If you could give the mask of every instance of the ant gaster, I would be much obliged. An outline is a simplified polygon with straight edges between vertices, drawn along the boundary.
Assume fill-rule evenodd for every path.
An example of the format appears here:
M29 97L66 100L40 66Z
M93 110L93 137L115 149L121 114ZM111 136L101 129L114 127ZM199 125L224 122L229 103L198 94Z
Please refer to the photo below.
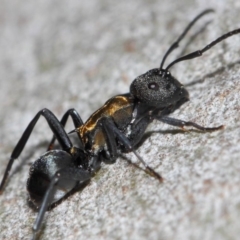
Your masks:
M3 177L0 187L0 192L2 192L13 163L16 158L18 158L26 144L32 131L41 115L45 118L54 135L46 153L39 157L31 166L27 184L30 200L39 210L37 217L33 226L33 239L35 239L40 228L45 212L53 207L81 184L87 184L99 168L102 162L110 163L114 163L121 152L133 152L144 167L145 171L162 182L162 177L146 164L139 154L135 150L136 146L142 138L147 127L154 119L170 125L183 128L186 126L190 126L202 131L213 131L221 129L223 126L208 128L203 127L193 122L188 122L181 120L167 117L173 112L189 100L189 93L179 81L172 76L169 70L173 65L179 62L199 57L205 52L218 43L232 35L240 33L240 29L237 29L221 36L202 49L191 53L181 57L172 62L164 70L163 66L167 57L178 45L195 22L204 15L214 11L210 9L204 11L200 14L190 23L176 42L172 44L164 56L160 66L160 68L152 69L136 78L132 83L130 87L130 93L118 95L110 99L98 110L92 114L88 120L84 123L75 109L71 109L66 112L60 122L50 110L46 109L39 111L27 127L13 151ZM71 132L77 133L79 141L79 147L73 146L64 128L69 117L71 117L76 129ZM55 139L57 139L62 149L60 150L52 150Z

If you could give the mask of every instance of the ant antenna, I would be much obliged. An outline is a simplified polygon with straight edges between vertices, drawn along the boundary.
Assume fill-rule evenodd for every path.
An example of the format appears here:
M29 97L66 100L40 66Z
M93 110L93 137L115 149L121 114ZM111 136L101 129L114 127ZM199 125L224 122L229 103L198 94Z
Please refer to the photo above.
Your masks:
M238 29L236 29L225 34L215 40L203 48L204 49L198 50L196 51L179 58L174 61L167 66L166 71L170 68L175 64L178 62L187 60L199 57L205 52L207 51L215 45L227 38L228 38L236 34L239 34L240 32L240 28Z
M163 58L160 66L160 70L163 69L163 65L164 65L166 59L171 52L178 47L180 42L185 36L190 29L196 22L199 19L206 14L213 12L215 11L212 9L208 9L206 10L201 13L191 21L184 31L179 37L176 42L173 43L165 54Z

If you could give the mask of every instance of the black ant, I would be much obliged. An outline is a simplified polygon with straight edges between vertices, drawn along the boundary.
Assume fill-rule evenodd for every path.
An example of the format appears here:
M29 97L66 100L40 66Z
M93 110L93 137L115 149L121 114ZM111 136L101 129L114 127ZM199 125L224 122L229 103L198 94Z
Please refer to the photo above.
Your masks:
M118 95L110 99L98 110L92 114L88 120L84 123L75 109L70 109L65 113L60 122L50 110L46 109L39 111L27 127L12 153L0 186L0 192L2 192L13 163L16 158L18 158L26 144L32 131L41 115L45 118L54 135L46 153L41 156L35 161L31 167L27 184L30 200L39 210L37 217L33 226L33 239L35 239L40 228L45 212L53 207L67 196L71 192L82 184L87 184L99 169L102 162L109 163L114 163L118 157L123 152L133 152L144 167L145 171L162 182L163 178L144 162L135 150L136 146L142 138L148 125L155 119L164 123L174 126L182 128L189 126L202 131L215 131L223 128L223 126L208 128L203 127L193 122L188 122L181 120L167 117L173 112L189 100L189 93L179 81L172 76L169 70L172 66L179 62L199 57L215 45L227 38L240 33L240 29L234 30L223 35L212 42L202 49L191 53L181 57L172 62L164 69L163 66L167 57L179 44L186 34L196 21L206 14L214 11L211 8L200 13L187 27L177 40L170 47L164 56L159 68L153 69L136 78L132 83L130 87L130 93ZM71 117L76 129L71 132L76 132L80 143L78 147L73 146L64 128L69 117ZM52 150L56 138L63 149L59 150Z

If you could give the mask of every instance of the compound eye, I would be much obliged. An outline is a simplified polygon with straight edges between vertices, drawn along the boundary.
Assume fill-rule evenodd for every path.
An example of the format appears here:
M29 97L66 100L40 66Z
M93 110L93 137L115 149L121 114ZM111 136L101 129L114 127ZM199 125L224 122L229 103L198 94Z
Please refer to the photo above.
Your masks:
M159 89L159 85L155 82L152 82L148 84L148 88L151 90L153 90L157 91Z

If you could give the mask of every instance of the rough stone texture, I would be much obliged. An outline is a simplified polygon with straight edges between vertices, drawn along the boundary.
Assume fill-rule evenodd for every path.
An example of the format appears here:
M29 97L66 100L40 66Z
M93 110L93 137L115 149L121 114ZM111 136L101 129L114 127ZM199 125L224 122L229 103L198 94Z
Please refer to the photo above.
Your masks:
M177 118L194 121L205 126L225 125L225 129L214 133L185 132L170 126L155 122L148 129L153 132L137 151L157 172L161 173L165 180L162 184L120 158L115 165L104 165L97 175L82 192L78 192L46 215L41 233L41 239L156 239L167 240L174 239L209 240L238 239L240 235L239 219L240 213L240 95L240 72L239 67L240 35L223 42L198 59L180 63L173 68L172 72L182 83L187 85L192 99L172 115ZM188 48L187 52L199 49L222 34L240 26L240 2L235 0L217 1L213 0L147 1L124 1L96 0L90 1L64 0L6 1L2 0L0 11L0 137L0 174L3 175L10 154L25 128L37 111L45 107L50 109L60 118L66 110L73 107L77 109L84 120L114 94L127 92L130 84L134 78L152 68L159 66L162 56L169 46L179 35L189 21L206 8L213 7L217 13L208 15L194 27L179 49L169 57L169 61L179 54L191 35L198 31L209 19L213 20ZM30 163L45 151L47 144L51 137L51 132L43 119L41 118L20 158L16 161L12 170L10 180L0 198L0 239L29 239L36 214L26 203L27 195L25 187ZM127 159L137 161L132 154L126 154ZM66 129L72 130L71 122Z

